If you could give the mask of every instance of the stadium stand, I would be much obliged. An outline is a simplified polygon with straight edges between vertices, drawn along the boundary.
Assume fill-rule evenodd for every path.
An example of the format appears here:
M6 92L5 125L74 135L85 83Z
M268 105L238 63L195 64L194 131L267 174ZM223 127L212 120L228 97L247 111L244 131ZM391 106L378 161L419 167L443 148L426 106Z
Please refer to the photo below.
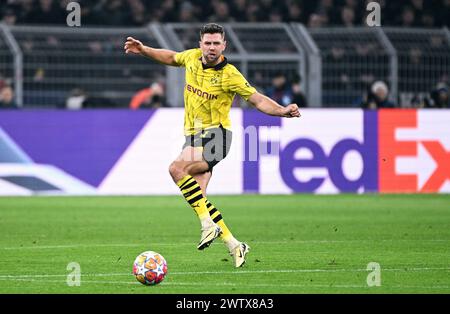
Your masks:
M150 22L180 22L185 23L209 21L224 22L297 22L314 26L318 17L321 26L352 26L363 25L365 18L365 6L368 1L348 0L324 0L316 1L294 0L236 0L228 1L214 0L210 1L194 0L156 0L152 1L136 0L78 0L83 9L82 16L83 22L87 25L134 26L143 26ZM449 26L450 3L446 0L407 0L391 1L388 6L386 0L380 2L383 12L383 25L387 26L424 27L436 27ZM66 6L69 0L62 1L50 0L7 0L0 9L2 20L8 24L59 24L65 21Z
M228 45L227 56L260 91L271 92L274 88L274 77L283 74L288 95L293 94L292 85L305 98L303 102L315 107L358 107L367 96L374 81L383 81L388 85L391 100L397 107L420 107L429 102L432 91L439 89L438 85L448 89L450 68L450 0L404 0L386 5L386 1L379 1L382 9L382 29L364 26L367 12L365 8L368 1L342 0L300 1L290 0L181 1L173 0L158 1L124 0L100 1L80 0L83 28L66 27L66 6L69 1L42 0L7 0L0 5L0 86L13 87L16 105L31 107L66 107L67 101L73 94L82 93L86 99L80 107L127 107L136 93L156 83L161 85L166 94L164 105L179 107L182 103L182 72L176 69L168 69L142 58L123 55L122 46L125 38L130 35L140 39L149 45L177 50L195 47L198 41L198 27L207 20L226 24ZM237 101L236 105L245 106L245 102ZM302 78L299 84L294 84L298 78Z

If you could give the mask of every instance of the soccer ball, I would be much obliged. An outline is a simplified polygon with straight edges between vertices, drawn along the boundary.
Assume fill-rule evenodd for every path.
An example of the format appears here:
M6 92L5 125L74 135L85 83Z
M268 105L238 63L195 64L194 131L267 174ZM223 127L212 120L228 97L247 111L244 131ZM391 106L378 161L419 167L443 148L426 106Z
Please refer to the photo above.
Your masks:
M158 284L163 281L167 273L167 265L166 261L163 256L158 253L151 251L146 251L137 256L134 262L133 267L133 273L137 280L141 283L145 285L154 285Z

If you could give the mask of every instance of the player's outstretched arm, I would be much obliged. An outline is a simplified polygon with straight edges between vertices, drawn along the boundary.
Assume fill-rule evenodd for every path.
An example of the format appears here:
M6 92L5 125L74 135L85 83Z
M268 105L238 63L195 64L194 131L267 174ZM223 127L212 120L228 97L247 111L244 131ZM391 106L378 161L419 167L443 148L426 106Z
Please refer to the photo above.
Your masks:
M132 53L144 56L154 60L162 64L176 66L178 65L175 60L175 56L176 52L174 51L163 49L157 49L150 47L146 46L140 41L132 37L128 37L126 42L124 46L125 53L128 54Z
M297 104L291 104L285 107L282 106L268 97L260 93L256 92L249 98L249 102L254 106L260 111L269 115L289 118L300 117L301 115L298 108Z

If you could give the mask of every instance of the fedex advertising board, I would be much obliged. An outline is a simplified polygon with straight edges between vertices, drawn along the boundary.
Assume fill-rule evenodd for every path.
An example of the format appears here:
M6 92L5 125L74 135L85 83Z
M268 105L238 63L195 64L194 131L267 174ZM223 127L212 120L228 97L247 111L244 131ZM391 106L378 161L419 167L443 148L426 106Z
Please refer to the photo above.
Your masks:
M233 139L230 154L216 167L208 190L209 194L232 194L249 193L272 194L306 193L450 193L450 110L393 110L365 111L357 109L303 109L301 119L287 119L268 116L253 110L232 109L231 116L233 127ZM168 173L168 167L180 152L183 144L183 109L159 109L148 111L109 110L69 111L3 111L0 116L0 195L71 194L119 194L126 195L179 194Z

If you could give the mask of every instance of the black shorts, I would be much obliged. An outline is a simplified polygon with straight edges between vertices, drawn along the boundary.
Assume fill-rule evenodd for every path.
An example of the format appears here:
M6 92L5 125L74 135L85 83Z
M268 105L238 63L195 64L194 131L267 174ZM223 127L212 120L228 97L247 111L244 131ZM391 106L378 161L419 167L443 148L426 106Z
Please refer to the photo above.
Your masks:
M185 138L185 142L183 146L183 149L190 146L193 147L203 147L203 158L207 163L210 171L222 160L228 155L231 146L232 136L232 132L222 127L214 128L201 131L193 135L187 136Z

